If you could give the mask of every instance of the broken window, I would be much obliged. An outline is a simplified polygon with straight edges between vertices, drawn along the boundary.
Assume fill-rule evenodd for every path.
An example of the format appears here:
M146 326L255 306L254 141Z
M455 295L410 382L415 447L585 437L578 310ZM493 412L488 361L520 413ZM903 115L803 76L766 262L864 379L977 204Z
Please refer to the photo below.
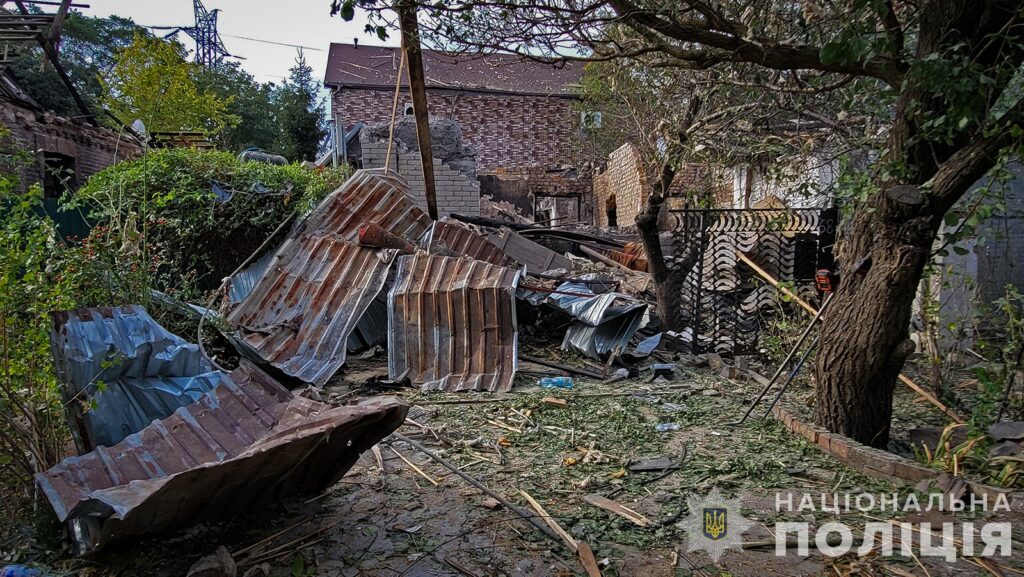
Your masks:
M44 152L43 161L44 165L43 186L45 198L59 198L68 190L74 191L77 187L76 170L75 171L76 162L75 157L53 152Z

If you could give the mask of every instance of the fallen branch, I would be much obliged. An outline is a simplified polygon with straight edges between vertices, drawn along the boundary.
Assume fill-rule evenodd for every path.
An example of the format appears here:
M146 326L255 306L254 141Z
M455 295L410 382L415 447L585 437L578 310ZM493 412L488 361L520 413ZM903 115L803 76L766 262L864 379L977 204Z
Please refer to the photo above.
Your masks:
M540 365L565 371L596 379L604 378L600 373L577 367L562 364L535 357L520 354L519 359Z

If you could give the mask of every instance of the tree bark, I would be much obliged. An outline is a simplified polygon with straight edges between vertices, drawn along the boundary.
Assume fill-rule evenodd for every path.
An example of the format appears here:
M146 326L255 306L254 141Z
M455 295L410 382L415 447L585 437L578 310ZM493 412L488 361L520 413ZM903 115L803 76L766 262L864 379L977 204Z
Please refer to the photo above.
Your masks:
M922 137L921 120L941 114L949 104L923 81L909 79L899 98L885 161L903 169L899 182L878 181L880 192L854 214L838 245L838 259L841 264L840 286L824 322L816 360L816 422L821 426L871 446L882 447L888 444L895 381L914 346L909 337L909 324L914 298L943 216L976 180L995 165L1000 150L1010 142L1010 136L986 137L983 130L963 132L952 141L938 142ZM996 35L1016 10L1009 2L987 2L984 9L967 0L935 0L923 14L917 50L919 60L932 53L952 53L963 42L974 62L997 69L1001 55L988 39ZM1009 57L1019 65L1021 54ZM1011 113L1018 115L1019 102ZM991 100L998 96L998 91L992 91Z

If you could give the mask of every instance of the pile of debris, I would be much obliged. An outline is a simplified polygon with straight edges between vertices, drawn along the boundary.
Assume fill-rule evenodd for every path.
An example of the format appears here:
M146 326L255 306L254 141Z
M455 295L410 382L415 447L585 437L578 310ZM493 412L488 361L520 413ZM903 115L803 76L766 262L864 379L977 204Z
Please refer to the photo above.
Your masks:
M322 491L347 471L362 453L396 430L404 421L408 405L395 398L371 398L354 405L334 407L293 394L285 385L322 387L344 365L347 354L386 343L389 379L431 390L510 391L519 361L517 304L561 311L571 316L561 347L600 360L625 353L638 330L652 322L645 273L595 251L620 249L631 266L639 262L636 251L615 241L554 229L518 231L502 226L491 228L445 219L434 223L416 204L404 179L380 170L360 170L297 224L277 248L227 280L224 319L236 332L230 339L243 357L238 368L228 373L205 356L201 348L163 329L138 305L55 313L52 339L57 369L79 453L36 478L80 553L92 551L125 537L182 526L292 494ZM597 262L554 251L527 236L590 243ZM199 308L203 316L219 313Z

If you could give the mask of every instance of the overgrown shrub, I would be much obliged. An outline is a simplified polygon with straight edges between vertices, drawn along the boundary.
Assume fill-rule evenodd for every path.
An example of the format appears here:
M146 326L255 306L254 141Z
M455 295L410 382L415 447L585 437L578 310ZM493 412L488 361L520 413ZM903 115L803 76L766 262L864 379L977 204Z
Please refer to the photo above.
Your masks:
M23 192L15 175L18 164L31 161L18 155L6 155L0 169L0 274L0 483L4 497L0 512L5 522L17 522L27 509L24 505L33 493L32 475L51 467L64 456L69 438L53 367L49 341L50 311L71 308L75 303L60 275L53 268L50 256L59 251L54 224L42 211L42 190L36 185Z
M85 247L113 249L105 252L122 261L108 263L113 270L142 270L157 289L185 291L184 297L191 297L189 286L202 291L213 289L260 246L275 229L293 213L305 213L348 177L348 169L313 170L295 164L282 166L240 161L231 153L190 149L161 149L150 151L135 159L114 165L92 176L74 198L74 204L85 210L91 219L98 223Z

